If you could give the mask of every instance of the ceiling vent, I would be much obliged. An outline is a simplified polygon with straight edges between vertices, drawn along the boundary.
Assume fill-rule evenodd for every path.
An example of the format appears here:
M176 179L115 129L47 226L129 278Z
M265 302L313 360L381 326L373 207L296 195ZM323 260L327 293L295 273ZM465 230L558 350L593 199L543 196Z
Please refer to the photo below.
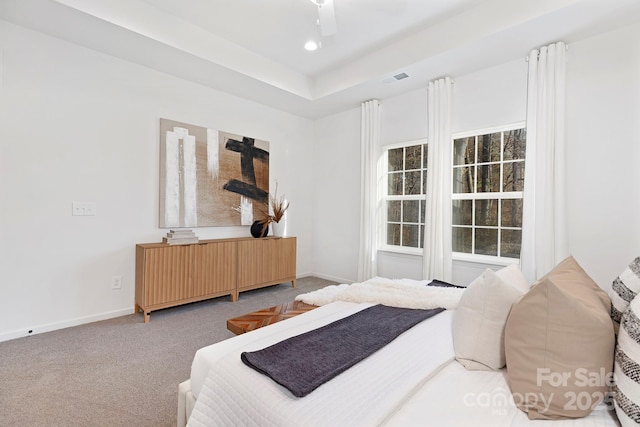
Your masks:
M389 77L383 80L383 83L388 84L405 79L409 77L409 75L403 72L390 77Z

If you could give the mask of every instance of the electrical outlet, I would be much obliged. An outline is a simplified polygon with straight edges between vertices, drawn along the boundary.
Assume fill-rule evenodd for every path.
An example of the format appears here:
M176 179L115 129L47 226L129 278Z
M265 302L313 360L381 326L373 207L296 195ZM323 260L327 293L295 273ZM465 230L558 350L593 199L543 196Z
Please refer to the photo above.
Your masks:
M96 202L72 202L72 216L96 216Z
M114 290L118 290L122 288L122 276L112 276L111 285L111 289Z

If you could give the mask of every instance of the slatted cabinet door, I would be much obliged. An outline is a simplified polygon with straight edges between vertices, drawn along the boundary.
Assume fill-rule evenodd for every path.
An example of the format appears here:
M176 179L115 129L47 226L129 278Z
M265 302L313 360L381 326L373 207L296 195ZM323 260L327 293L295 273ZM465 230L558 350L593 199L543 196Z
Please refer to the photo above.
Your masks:
M236 272L237 268L238 256L235 241L221 241L195 245L196 250L195 255L195 276L193 292L193 297L198 298L204 296L226 295L231 294L232 301L236 301L238 293L236 284L237 276Z
M238 278L238 288L240 292L246 290L258 288L272 284L291 281L295 287L296 251L296 237L285 238L244 240L239 242L238 251L239 255Z
M153 309L157 309L172 306L177 301L188 299L192 293L195 245L176 245L174 246L164 246L145 248L137 247L137 269L141 269L141 275L136 274L136 311L139 307L145 314L145 322L148 321L149 312Z
M273 258L275 258L274 276L272 280L281 282L284 281L292 281L292 284L295 288L296 272L296 256L297 248L295 236L290 238L283 238L278 246L274 250Z

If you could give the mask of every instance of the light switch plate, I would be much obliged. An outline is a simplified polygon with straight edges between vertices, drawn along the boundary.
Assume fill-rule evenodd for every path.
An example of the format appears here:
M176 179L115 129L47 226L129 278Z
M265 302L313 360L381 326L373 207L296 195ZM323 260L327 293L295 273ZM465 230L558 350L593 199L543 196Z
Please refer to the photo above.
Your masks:
M96 202L72 202L72 216L96 216Z

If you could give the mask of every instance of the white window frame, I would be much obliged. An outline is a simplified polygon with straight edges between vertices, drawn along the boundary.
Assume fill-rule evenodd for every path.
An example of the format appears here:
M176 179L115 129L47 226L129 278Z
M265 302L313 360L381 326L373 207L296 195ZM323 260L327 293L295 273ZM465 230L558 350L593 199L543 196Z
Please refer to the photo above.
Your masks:
M521 129L526 129L526 122L518 122L511 124L456 133L452 134L451 143L452 161L451 165L452 171L456 168L465 167L461 165L454 166L454 141L457 139L500 132L504 133L512 130ZM453 209L453 201L458 200L498 200L499 202L504 199L523 199L523 191L513 192L506 192L502 191L496 192L470 193L454 193L452 187L451 200L451 209ZM459 252L452 252L452 259L487 264L501 265L518 264L521 258L515 258L480 254ZM500 234L502 229L522 229L517 227L503 227L500 225L501 213L501 203L498 203L498 226L494 227L498 230L498 253L500 253L500 247L501 241ZM482 165L487 163L475 163L475 172L474 182L477 184L478 165ZM504 164L504 150L501 143L500 164ZM472 233L472 247L475 251L475 233ZM504 170L501 166L501 177L500 182L503 183L502 175ZM478 146L476 143L475 148L477 161L477 152ZM473 221L475 222L475 211L472 215ZM469 228L476 228L475 224L469 226ZM526 156L525 158L525 168L526 166ZM451 232L453 232L453 223Z
M379 179L380 211L380 244L378 249L382 251L391 252L414 255L422 255L423 251L423 247L412 247L391 245L387 244L387 201L396 200L426 200L426 194L394 196L387 195L389 170L388 169L388 151L392 149L401 148L417 145L427 145L427 138L418 139L394 143L383 146L379 164L381 173ZM419 237L422 241L421 245L424 245L424 235ZM418 227L424 228L424 223L418 223ZM422 165L425 172L426 174L426 165ZM402 210L401 212L401 225L402 223ZM424 180L421 180L422 187ZM421 217L419 212L419 218Z

